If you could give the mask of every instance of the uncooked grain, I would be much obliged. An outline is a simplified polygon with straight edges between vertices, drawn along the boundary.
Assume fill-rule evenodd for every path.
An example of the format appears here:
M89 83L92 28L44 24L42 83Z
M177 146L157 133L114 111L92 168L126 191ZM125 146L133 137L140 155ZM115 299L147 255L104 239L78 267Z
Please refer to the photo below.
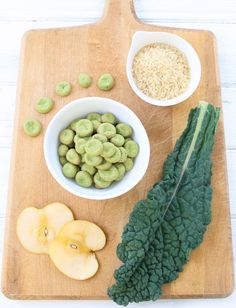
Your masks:
M171 45L160 43L156 43L154 44L146 45L138 52L134 58L132 69L133 77L139 89L148 96L160 100L165 100L173 98L183 94L189 85L190 77L190 70L187 59L183 52Z

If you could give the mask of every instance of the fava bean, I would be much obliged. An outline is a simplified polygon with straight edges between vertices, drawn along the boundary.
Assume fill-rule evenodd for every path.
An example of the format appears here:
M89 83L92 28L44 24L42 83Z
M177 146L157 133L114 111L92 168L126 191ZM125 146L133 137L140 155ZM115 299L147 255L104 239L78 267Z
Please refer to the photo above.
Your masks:
M78 166L76 166L69 162L68 162L64 164L62 168L62 171L65 177L66 176L68 178L74 178L76 174L78 171Z

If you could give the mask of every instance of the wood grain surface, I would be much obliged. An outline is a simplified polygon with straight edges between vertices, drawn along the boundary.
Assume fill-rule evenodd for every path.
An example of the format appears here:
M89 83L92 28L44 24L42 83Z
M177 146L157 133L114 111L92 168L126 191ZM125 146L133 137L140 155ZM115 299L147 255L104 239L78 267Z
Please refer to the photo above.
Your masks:
M103 17L97 24L60 29L34 30L26 33L22 41L21 63L18 84L17 101L9 192L5 242L2 289L5 295L11 298L20 299L107 299L106 290L113 282L113 271L120 265L115 252L124 226L136 201L144 197L150 188L160 177L164 160L185 126L190 108L196 106L198 100L204 99L220 107L221 101L215 39L211 32L205 31L160 27L141 23L135 16L132 1L107 0ZM42 147L43 135L33 139L25 136L22 130L22 124L27 117L32 116L39 118L42 122L45 130L49 121L62 106L75 99L83 96L105 96L120 101L132 109L139 117L143 123L149 136L151 147L151 158L148 170L141 182L133 189L121 197L105 201L91 201L73 196L58 185L49 173L44 160ZM202 77L199 87L192 97L178 106L165 108L151 106L141 101L132 91L128 84L125 72L126 59L132 36L136 30L159 31L167 31L178 34L192 44L198 53L202 66ZM16 220L22 209L28 206L41 207L52 201L65 202L73 211L76 218L91 220L103 228L107 235L108 241L106 247L97 254L100 264L100 269L94 278L81 282L70 279L59 272L46 255L33 255L23 249L16 237ZM230 227L223 125L221 116L214 149L212 222L207 231L203 244L192 253L190 261L176 281L164 287L164 298L221 297L230 294L233 288L231 233ZM115 76L117 83L112 91L105 93L97 89L95 81L88 90L79 88L76 81L78 73L84 71L90 73L95 80L102 72L110 72ZM44 95L52 97L56 102L56 106L52 112L47 115L38 115L34 109L34 103L37 98ZM66 98L58 98L54 92L55 84L62 80L69 80L74 86L72 94Z

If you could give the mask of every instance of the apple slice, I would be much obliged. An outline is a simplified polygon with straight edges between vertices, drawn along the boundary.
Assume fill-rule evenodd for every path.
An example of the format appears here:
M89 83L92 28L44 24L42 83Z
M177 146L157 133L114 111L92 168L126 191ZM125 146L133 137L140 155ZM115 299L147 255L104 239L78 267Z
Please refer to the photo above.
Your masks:
M102 229L95 224L84 220L76 220L68 223L63 226L57 236L56 239L51 242L49 250L49 254L51 259L57 268L68 277L79 280L84 280L94 276L98 269L99 265L94 251L100 250L105 246L106 238Z
M65 205L61 203L52 203L40 209L33 207L29 207L24 209L20 214L17 221L17 235L20 241L24 248L31 252L36 253L48 253L49 249L49 245L51 241L55 238L62 226L66 223L73 220L73 215L70 209Z

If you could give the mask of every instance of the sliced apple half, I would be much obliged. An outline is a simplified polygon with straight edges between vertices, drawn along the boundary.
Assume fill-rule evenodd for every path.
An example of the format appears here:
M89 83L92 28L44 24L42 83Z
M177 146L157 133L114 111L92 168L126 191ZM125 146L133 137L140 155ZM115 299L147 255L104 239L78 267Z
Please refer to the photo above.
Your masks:
M76 220L68 223L63 226L57 236L56 239L51 242L49 250L49 254L51 259L57 268L68 277L79 280L84 280L94 276L98 269L99 265L96 257L95 252L103 248L106 242L106 238L102 229L95 224L88 221L80 220Z
M61 203L52 203L40 209L33 207L29 207L24 209L20 214L17 221L17 235L20 241L24 248L31 252L36 253L49 253L49 245L52 240L54 240L59 231L64 224L74 219L71 210L65 205Z

